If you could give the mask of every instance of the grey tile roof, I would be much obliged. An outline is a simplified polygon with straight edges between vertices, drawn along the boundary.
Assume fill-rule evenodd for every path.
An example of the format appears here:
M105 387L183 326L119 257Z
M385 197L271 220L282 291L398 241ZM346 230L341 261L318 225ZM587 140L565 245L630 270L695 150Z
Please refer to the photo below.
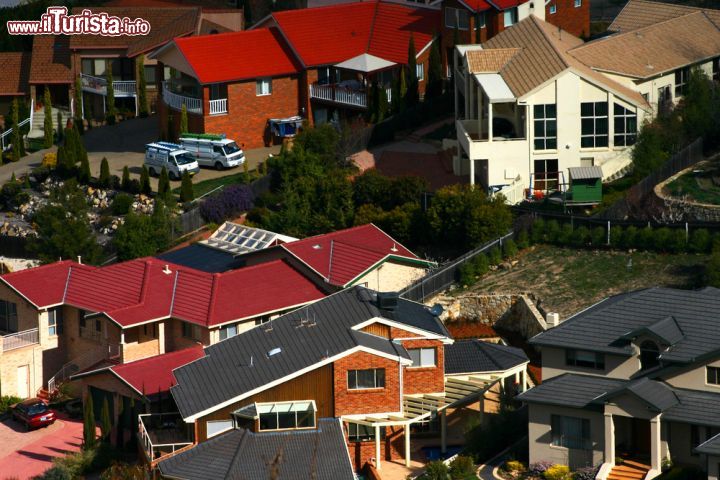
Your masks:
M530 403L537 403L579 408L590 406L597 398L624 385L628 381L624 380L582 375L565 374L552 378L518 396L519 400Z
M696 390L678 389L673 389L679 400L679 404L665 411L662 417L664 420L716 427L720 427L720 417L715 413L720 411L720 393L705 392Z
M176 264L203 271L210 273L219 273L238 268L244 266L245 261L241 259L236 258L233 254L200 244L193 244L186 247L164 253L158 256L158 258Z
M651 325L641 327L623 336L624 339L631 340L636 337L644 334L653 336L662 342L667 345L674 345L682 339L684 335L675 318L671 315L666 317Z
M278 470L278 478L286 480L304 480L310 478L321 480L351 480L355 478L340 424L338 419L319 419L318 429L256 433L241 428L210 439L185 452L160 462L159 467L162 475L187 480L225 479L230 480L249 480L270 478L270 470L274 459L281 454Z
M663 412L679 404L679 399L672 388L663 382L652 380L646 377L630 381L617 389L606 394L596 399L596 403L601 403L611 398L630 392L650 406L656 411Z
M676 343L661 354L662 363L690 363L720 350L720 331L717 327L720 322L720 290L713 288L692 291L666 288L652 288L611 297L575 315L558 326L536 336L530 342L535 345L565 348L576 348L631 356L632 350L628 342L617 341L640 329L648 329ZM677 331L666 318L672 316L677 326Z
M362 287L354 287L337 293L236 336L205 348L205 357L174 371L177 383L171 391L181 414L186 418L264 386L270 382L281 379L302 369L311 368L326 359L360 346L396 357L410 358L402 346L383 338L352 329L356 325L376 317L392 317L395 321L436 334L449 336L441 322L423 305L399 298L397 309L392 312L381 310L375 305L371 291ZM268 352L277 348L281 349L280 353L268 357Z
M445 374L451 374L503 371L517 366L529 361L528 356L520 349L474 339L472 340L459 340L450 345L444 345L444 356Z
M603 176L602 168L598 166L591 166L589 167L569 167L568 172L571 178L576 180L587 179L595 179L602 178Z
M718 434L709 439L694 449L698 453L717 456L720 456L720 434Z

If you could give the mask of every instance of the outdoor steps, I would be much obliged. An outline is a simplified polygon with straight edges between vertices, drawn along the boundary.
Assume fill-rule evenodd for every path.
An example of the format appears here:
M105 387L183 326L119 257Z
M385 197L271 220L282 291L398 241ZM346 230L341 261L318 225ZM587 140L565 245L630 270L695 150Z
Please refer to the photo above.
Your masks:
M44 109L40 108L34 112L31 128L28 134L29 139L30 138L44 137ZM57 118L58 111L62 112L62 120L63 124L60 128L64 128L67 121L70 116L69 111L52 107L53 124L56 130L58 129Z
M37 392L37 397L44 400L49 400L49 393L44 387Z
M651 467L647 465L631 460L624 460L623 464L614 466L606 480L642 480L647 474Z

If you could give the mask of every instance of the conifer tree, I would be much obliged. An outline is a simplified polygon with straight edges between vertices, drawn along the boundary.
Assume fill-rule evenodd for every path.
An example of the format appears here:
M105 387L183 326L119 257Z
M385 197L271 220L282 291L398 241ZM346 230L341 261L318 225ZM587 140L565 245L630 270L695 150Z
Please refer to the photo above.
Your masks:
M429 69L427 79L425 97L430 98L436 97L442 95L442 69L439 46L437 41L434 41L431 47L429 58Z
M129 191L131 187L130 184L130 174L128 166L124 166L122 173L121 188L121 189L125 191Z
M107 158L103 156L101 163L100 170L99 183L101 187L106 188L110 187L110 175L109 164Z
M52 147L54 140L54 133L52 113L51 96L50 91L48 87L46 87L44 93L43 99L44 117L44 141L43 145L45 149Z
M418 87L417 66L416 51L415 47L414 36L411 34L408 46L408 76L406 102L408 107L414 106L418 102L419 98Z
M163 167L160 174L158 181L158 197L163 200L166 200L170 195L171 190L170 187L170 183L167 168Z
M78 132L82 134L84 132L83 115L83 98L82 83L80 77L78 76L75 81L74 102L74 119L73 123L77 126Z
M85 184L89 183L91 179L91 175L88 157L85 156L81 158L79 171L78 172L78 181Z
M63 132L64 131L63 122L62 112L58 110L57 115L57 128L56 130L58 138L57 139L58 143L62 142L64 137Z
M139 116L143 118L147 117L149 113L149 110L147 98L147 85L144 71L145 71L144 61L145 59L144 55L140 55L136 61L137 76L136 74L137 81L138 97L137 96Z
M149 195L152 191L149 174L147 167L143 165L140 178L140 193L145 195Z
M85 400L84 411L83 436L83 449L88 450L93 449L96 444L96 427L92 397L88 395Z
M186 133L188 133L188 119L187 108L185 104L183 103L181 108L180 127L180 134L181 136Z
M189 202L194 200L194 193L193 188L192 179L188 171L183 172L182 180L180 198L180 202Z
M15 162L19 160L25 154L23 141L21 133L21 130L18 125L19 123L19 105L17 99L13 99L12 106L12 116L11 114L12 124L12 155L11 159Z
M110 417L109 408L109 404L106 396L103 401L101 412L101 432L103 441L108 442L110 436L112 425L112 421Z
M112 62L108 62L106 69L106 82L107 84L106 89L107 93L106 98L106 120L109 125L115 124L117 111L115 104L115 99L113 82L112 67Z

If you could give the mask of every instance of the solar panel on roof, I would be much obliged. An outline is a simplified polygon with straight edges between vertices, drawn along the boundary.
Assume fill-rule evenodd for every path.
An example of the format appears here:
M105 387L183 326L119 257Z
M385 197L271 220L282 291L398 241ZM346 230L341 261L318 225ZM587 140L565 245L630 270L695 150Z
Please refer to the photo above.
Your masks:
M227 251L235 253L244 253L264 249L271 245L280 238L283 241L290 241L295 240L288 237L284 237L273 232L232 223L226 222L205 242L207 245Z

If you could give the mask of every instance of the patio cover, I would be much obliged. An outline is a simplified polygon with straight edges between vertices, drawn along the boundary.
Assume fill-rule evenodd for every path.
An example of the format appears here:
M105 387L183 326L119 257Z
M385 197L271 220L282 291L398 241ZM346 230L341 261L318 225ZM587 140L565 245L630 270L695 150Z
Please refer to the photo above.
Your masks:
M510 88L500 74L494 73L481 73L474 75L475 79L485 92L488 98L490 103L499 103L514 102L516 99Z
M335 67L343 69L367 73L385 69L396 65L396 63L388 61L367 53L364 53L335 65Z

